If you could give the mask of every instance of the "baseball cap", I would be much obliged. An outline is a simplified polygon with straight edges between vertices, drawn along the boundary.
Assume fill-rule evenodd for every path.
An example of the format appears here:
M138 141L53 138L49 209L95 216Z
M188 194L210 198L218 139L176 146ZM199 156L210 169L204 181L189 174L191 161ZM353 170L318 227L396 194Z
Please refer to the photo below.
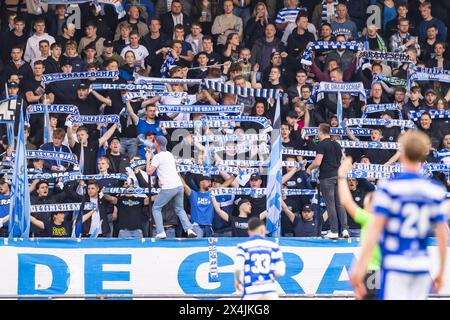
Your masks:
M312 209L310 205L304 205L302 209L302 211L312 211Z
M426 90L425 95L428 95L430 93L434 94L435 96L436 94L435 90L430 88L431 89Z
M89 85L87 83L83 82L81 82L78 86L77 90L78 89L87 89L85 90L89 89Z
M250 199L246 198L242 198L238 203L238 207L239 209L241 205L245 203L251 203Z
M155 140L156 140L157 143L162 151L166 151L167 141L167 139L165 137L161 136L157 136Z
M212 178L213 183L214 182L216 182L221 184L225 182L224 178L222 176L218 175L214 176Z
M120 138L118 136L114 136L110 139L110 143L114 140L118 140L120 143Z
M270 59L271 59L276 55L281 55L281 53L277 51L275 51L271 53Z
M110 40L106 40L106 38L103 42L103 47L113 47L113 42Z
M19 86L19 84L17 82L13 81L12 82L8 82L7 87L10 88L18 88Z
M261 179L261 177L259 173L253 173L252 175L251 173L250 180L257 180Z

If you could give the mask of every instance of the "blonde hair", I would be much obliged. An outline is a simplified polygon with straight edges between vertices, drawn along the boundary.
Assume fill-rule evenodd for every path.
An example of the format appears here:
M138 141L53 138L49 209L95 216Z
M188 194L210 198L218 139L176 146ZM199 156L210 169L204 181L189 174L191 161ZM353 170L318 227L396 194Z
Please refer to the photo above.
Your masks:
M298 107L301 111L304 111L303 122L304 120L304 128L309 127L310 121L310 116L309 112L310 108L309 107L305 102L300 101L296 103L295 102L294 109Z
M252 15L252 17L256 17L257 9L259 6L263 6L265 9L265 13L264 17L267 22L268 20L268 10L266 4L263 2L259 2L255 5Z
M426 156L429 152L430 144L431 146L431 141L429 137L424 133L419 131L414 131L410 130L399 138L400 148L404 155L406 159L412 162L421 162Z

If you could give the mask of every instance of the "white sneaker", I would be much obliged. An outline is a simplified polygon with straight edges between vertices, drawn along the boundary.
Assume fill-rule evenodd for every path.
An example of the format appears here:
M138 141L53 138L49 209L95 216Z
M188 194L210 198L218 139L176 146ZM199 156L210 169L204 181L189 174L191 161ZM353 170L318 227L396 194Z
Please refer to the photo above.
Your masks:
M193 230L189 229L188 228L187 233L188 238L197 238L198 236Z
M348 230L343 230L342 233L342 237L346 239L350 238L350 236Z
M155 237L155 239L166 239L167 237L166 233L163 231L164 232L158 233Z
M339 238L339 234L338 233L334 233L330 231L330 232L327 233L324 237L325 239L329 239L336 240Z

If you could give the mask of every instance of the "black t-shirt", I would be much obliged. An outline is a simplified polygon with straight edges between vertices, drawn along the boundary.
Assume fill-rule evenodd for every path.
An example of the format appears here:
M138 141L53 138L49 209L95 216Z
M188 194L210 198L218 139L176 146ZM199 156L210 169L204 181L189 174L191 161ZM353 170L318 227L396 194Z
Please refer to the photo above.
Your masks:
M119 173L120 162L122 158L122 154L116 155L109 154L109 159L112 160L112 161L114 165L109 169L115 168L118 170L113 173Z
M323 158L320 167L320 171L319 178L322 179L329 178L337 176L337 171L340 165L342 155L342 151L341 147L338 142L332 141L329 137L319 142L317 146L316 153L318 154L322 154Z
M365 195L366 195L365 192L360 189L359 186L358 186L355 191L351 191L352 196L357 205L362 208L363 207ZM353 218L348 214L347 215L347 220L349 229L360 229L361 227L361 225L355 222Z
M232 233L234 237L247 237L248 235L248 224L249 218L237 217L230 215L228 217L228 222L229 224L232 228Z
M264 194L264 196L256 198L257 197L245 197L251 201L251 203L252 207L250 217L255 217L259 218L259 216L262 212L266 210L267 197Z
M391 150L381 149L366 149L365 155L367 156L372 164L384 164L391 158L393 154L392 154Z
M44 87L42 86L40 81L35 80L34 76L33 78L29 79L26 80L25 85L24 91L25 93L31 91L34 95L39 96L43 95L46 91Z
M395 142L397 141L400 134L400 128L398 127L393 127L389 128L385 127L383 128L382 129L382 134L383 136L382 141L391 142Z
M94 141L89 141L87 147L84 147L84 169L83 173L87 175L88 174L95 174L97 171L97 156L99 148L99 141L97 140L92 140ZM74 147L72 148L72 152L77 155L80 164L81 160L80 158L81 148L81 144L79 143L75 143Z
M294 233L295 237L317 237L318 235L318 225L315 221L314 219L310 221L307 221L302 218L302 216L296 216L293 222L294 229Z
M302 201L299 201L299 198L291 196L287 197L286 198L285 203L289 210L294 213L298 213L302 211L301 210L304 204ZM287 232L292 234L294 233L293 226L292 222L289 219L287 215L283 213L281 216L281 221L282 233L284 236Z
M55 224L53 220L52 221L44 222L44 229L42 232L42 236L45 237L51 237L55 238L70 237L71 235L71 226L69 222L65 221L60 225Z
M134 197L120 196L116 199L118 200L116 206L118 210L118 226L119 230L127 229L130 230L142 229L143 208L144 204L144 198L140 197Z

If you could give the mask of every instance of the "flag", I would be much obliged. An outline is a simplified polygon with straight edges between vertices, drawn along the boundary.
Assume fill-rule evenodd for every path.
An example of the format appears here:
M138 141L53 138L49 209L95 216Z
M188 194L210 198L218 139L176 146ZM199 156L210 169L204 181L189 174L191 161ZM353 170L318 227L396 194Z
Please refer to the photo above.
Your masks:
M75 223L74 224L71 237L74 238L80 238L82 233L82 225L83 211L85 204L86 198L84 195L79 209L80 210L75 211L74 213L74 217L73 219Z
M173 56L171 51L170 50L167 56L167 57L162 65L160 71L162 79L163 78L169 77L169 72L172 67L176 65L176 62Z
M273 236L278 237L280 236L281 213L281 199L282 195L281 191L282 179L282 155L281 128L280 105L280 97L278 92L277 95L277 101L274 119L273 129L271 135L271 151L269 161L269 168L267 186L267 213L266 226L267 232Z
M18 97L14 96L1 101L0 102L0 123L4 123L13 122L15 121L15 114L17 106L17 98Z
M23 238L29 238L30 222L30 213L31 207L28 181L27 166L25 140L23 111L21 107L20 113L19 128L17 140L16 156L15 157L12 190L12 194L9 215L10 215L9 232L9 237L12 238L18 237Z
M341 126L342 120L342 114L343 112L342 107L343 109L342 102L342 97L341 92L338 92L337 110L338 126Z
M50 122L48 109L47 105L44 105L44 138L43 136L44 143L48 143L52 142L52 139L50 135Z

